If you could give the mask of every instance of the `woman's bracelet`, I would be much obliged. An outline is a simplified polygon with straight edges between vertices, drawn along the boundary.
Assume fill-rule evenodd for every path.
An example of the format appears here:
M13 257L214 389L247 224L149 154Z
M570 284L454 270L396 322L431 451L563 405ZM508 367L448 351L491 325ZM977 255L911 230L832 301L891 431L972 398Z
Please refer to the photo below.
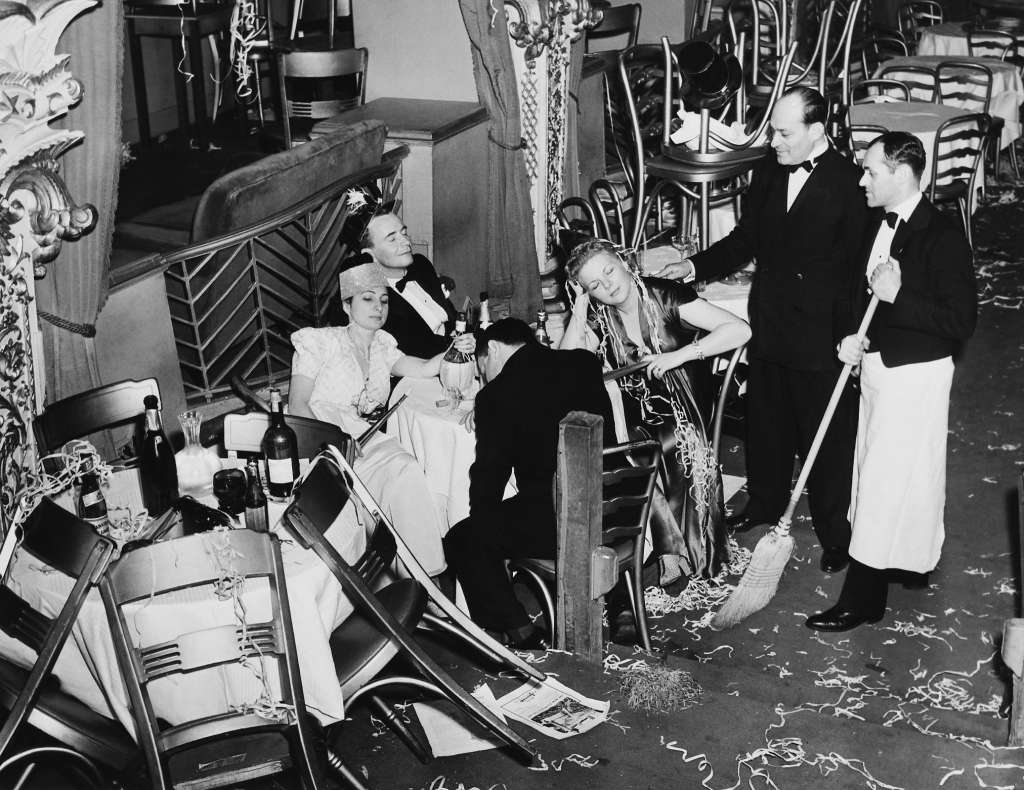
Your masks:
M694 350L696 360L704 360L705 356L701 347L699 341L695 340L690 344Z

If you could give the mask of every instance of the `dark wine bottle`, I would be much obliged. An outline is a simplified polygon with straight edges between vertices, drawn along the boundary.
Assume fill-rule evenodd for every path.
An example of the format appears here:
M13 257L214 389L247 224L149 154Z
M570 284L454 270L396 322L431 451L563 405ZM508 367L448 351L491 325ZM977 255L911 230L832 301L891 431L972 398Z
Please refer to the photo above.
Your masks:
M174 452L162 427L158 399L152 395L144 397L145 415L145 428L140 455L140 467L143 502L150 516L158 516L167 510L178 495L177 473Z
M269 525L267 500L260 483L258 468L255 460L250 460L247 465L247 485L244 502L245 506L245 528L258 532L269 532Z
M270 388L271 423L264 435L261 448L267 462L267 479L269 496L277 500L284 500L290 496L294 483L299 476L299 468L297 440L294 430L285 423L280 392L277 388Z
M94 472L86 472L82 477L81 485L78 502L78 516L95 527L101 527L108 524L108 512L106 502L100 487L98 475Z

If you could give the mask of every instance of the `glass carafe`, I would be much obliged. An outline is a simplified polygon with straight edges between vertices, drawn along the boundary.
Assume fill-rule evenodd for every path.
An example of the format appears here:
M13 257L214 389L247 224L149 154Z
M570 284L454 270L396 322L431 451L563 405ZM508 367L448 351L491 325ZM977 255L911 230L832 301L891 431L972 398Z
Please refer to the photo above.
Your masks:
M188 411L179 415L179 420L185 439L185 447L175 455L179 490L180 495L188 494L198 498L212 493L213 475L220 470L220 462L215 448L204 448L200 443L200 435L203 417L196 411Z

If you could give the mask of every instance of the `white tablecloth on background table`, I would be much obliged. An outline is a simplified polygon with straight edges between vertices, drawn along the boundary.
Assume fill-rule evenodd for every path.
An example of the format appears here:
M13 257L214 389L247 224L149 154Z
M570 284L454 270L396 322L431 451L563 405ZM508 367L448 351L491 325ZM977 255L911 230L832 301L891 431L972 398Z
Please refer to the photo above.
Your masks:
M943 122L964 114L963 110L951 106L919 102L889 102L883 103L853 105L850 109L852 124L872 124L882 126L892 131L904 131L916 135L921 141L925 150L926 163L921 185L923 191L930 182L932 156L936 132ZM978 171L975 183L976 191L984 186L983 163L979 158ZM976 196L971 195L971 213L977 208Z
M909 65L921 65L933 68L945 61L953 59L976 63L990 67L993 75L993 89L989 107L991 116L1004 119L1004 127L1001 139L1001 147L1005 147L1021 136L1022 132L1019 116L1019 109L1024 99L1024 83L1015 65L992 58L970 57L966 55L949 56L943 55L918 55L914 56L893 58L884 62L875 76L883 69ZM916 96L912 93L912 97L919 100L928 97Z
M284 541L282 552L299 665L307 708L326 724L344 719L344 706L328 641L332 632L353 610L334 576L313 552ZM90 593L53 670L63 689L100 713L118 719L131 733L135 730L127 692L118 667L105 611L97 590ZM174 724L224 709L224 698L237 705L253 701L258 687L254 674L234 664L181 676L162 679L150 685L156 716ZM126 616L129 626L145 636L147 643L236 621L230 601L218 601L207 588L177 592L141 603ZM56 616L73 584L72 579L48 567L23 550L18 552L12 565L10 585L17 594L49 616ZM347 561L355 561L364 551L367 538L355 515L354 505L349 504L325 536ZM244 594L249 622L269 619L269 593L265 582L253 584ZM0 655L28 667L35 661L35 652L0 631ZM277 524L285 506L271 502L270 521ZM271 677L273 691L277 690L276 677Z
M917 47L917 54L925 56L931 55L959 57L969 55L969 49L965 22L959 21L947 22L921 29Z
M437 402L446 398L438 378L422 379L404 378L396 386L390 400L394 402L403 395L408 395L407 399L388 420L387 434L396 438L420 463L443 519L450 527L469 516L469 470L475 458L475 434L467 430L460 422L473 407L473 400L465 400L454 413L446 406L437 406ZM511 481L504 492L507 498L515 493L515 485Z

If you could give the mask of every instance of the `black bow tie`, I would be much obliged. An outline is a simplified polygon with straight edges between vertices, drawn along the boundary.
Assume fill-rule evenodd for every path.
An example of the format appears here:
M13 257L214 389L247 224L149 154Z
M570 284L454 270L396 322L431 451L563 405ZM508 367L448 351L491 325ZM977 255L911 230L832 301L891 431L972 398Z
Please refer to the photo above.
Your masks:
M816 165L821 156L792 165L785 165L784 167L789 174L795 173L802 169L810 173Z
M409 275L407 274L396 282L394 286L399 293L403 292L407 284L412 281Z
M899 223L900 219L898 214L895 212L887 212L884 217L885 222L887 223L890 228L895 229Z

